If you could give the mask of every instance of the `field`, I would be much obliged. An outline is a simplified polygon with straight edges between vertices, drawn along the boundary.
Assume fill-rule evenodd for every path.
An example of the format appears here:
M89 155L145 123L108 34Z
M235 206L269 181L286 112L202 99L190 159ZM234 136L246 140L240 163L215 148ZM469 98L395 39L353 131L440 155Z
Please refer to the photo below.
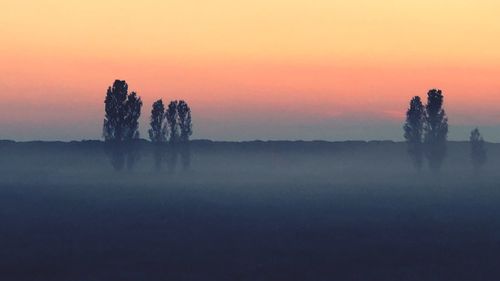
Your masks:
M50 143L0 143L0 280L498 280L500 254L500 160L500 144L487 144L489 163L477 174L468 161L468 143L449 142L447 158L440 173L415 171L406 153L405 144L389 142L264 142L228 143L197 141L191 145L191 167L185 171L178 166L176 171L155 170L151 145L142 143L140 161L133 170L113 171L100 142Z

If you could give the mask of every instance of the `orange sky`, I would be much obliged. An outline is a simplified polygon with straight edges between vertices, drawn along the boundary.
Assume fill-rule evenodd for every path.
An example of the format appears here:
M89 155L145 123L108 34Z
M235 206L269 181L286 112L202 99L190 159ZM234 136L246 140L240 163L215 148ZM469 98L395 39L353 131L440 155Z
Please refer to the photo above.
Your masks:
M500 2L491 0L351 1L320 0L312 1L271 0L235 1L224 0L202 1L49 1L9 1L0 6L0 79L2 101L0 105L0 139L75 139L100 137L103 114L103 100L106 89L115 79L127 79L130 88L137 91L144 101L141 129L145 132L151 104L155 99L186 99L193 108L196 137L222 139L362 139L401 138L401 126L408 100L414 95L425 95L429 88L437 87L443 89L450 122L457 129L451 132L451 138L465 139L470 126L483 126L491 139L500 140L500 24L498 17Z

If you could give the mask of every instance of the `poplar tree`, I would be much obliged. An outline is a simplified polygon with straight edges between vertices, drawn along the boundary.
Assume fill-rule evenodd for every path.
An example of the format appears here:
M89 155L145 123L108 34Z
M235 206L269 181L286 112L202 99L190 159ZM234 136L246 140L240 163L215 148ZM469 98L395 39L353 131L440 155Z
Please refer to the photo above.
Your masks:
M448 120L443 106L444 98L441 90L433 89L428 92L427 103L425 107L426 115L425 113L424 139L426 155L429 162L430 169L435 172L439 171L446 156L446 146L448 130Z
M421 101L420 97L416 96L411 99L409 107L406 114L406 121L404 125L404 137L407 143L408 148L408 152L415 166L419 170L421 170L423 163L423 139L425 116L425 110L424 106Z

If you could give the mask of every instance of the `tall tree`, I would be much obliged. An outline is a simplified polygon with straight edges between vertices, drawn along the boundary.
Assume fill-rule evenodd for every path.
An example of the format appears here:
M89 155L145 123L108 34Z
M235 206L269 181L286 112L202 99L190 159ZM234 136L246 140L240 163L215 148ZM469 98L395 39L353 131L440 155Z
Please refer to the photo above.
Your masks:
M165 120L166 118L169 134L169 140L167 160L167 165L170 172L173 173L176 168L178 156L178 151L177 144L179 137L179 133L178 114L177 110L178 102L176 101L171 101L169 104L165 113Z
M431 170L436 172L439 170L446 155L446 145L448 130L448 120L443 105L443 98L442 91L437 89L431 89L428 93L426 108L425 123L424 130L425 134L424 139L426 150L426 155L428 159Z
M128 94L128 86L126 82L122 80L115 80L112 87L108 88L105 100L105 117L103 127L103 135L106 141L124 141L134 139L139 137L138 126L138 121L141 112L142 102L135 92Z
M165 107L161 99L153 103L151 112L150 123L151 128L149 130L149 136L152 142L159 143L166 142L167 138L167 134L168 132L167 127L164 121L165 119Z
M113 144L107 146L107 150L111 158L111 162L116 170L121 170L124 165L125 159L127 159L127 165L130 169L138 158L138 154L135 144L131 142L139 138L139 133L138 128L139 124L138 120L141 113L142 102L135 92L128 94L128 86L126 82L122 80L115 80L112 86L108 88L105 100L105 116L103 124L103 136L106 142ZM122 144L126 141L126 145Z
M177 142L179 138L179 133L178 114L177 110L178 102L176 101L171 101L167 108L165 116L167 123L169 131L169 140L172 144L173 143Z
M160 171L164 156L164 148L163 144L167 141L167 135L168 131L167 126L165 120L165 107L161 99L153 103L151 112L150 123L149 136L152 142L155 144L153 154L154 161L156 169Z
M475 128L475 129L471 131L470 138L470 154L471 162L476 172L480 172L479 171L486 162L487 160L487 154L484 140L480 133L478 128Z
M421 101L420 97L416 96L411 99L409 107L406 114L406 121L404 125L404 137L408 145L408 152L413 161L415 166L419 171L422 167L423 159L423 150L422 146L423 138L423 134L425 118L425 109Z
M135 92L129 93L129 95L125 105L125 128L126 135L125 133L126 140L137 139L139 138L139 123L138 121L140 117L142 105L142 102Z
M103 135L106 141L122 141L124 138L124 128L125 108L125 104L127 99L128 87L127 82L119 80L115 80L112 86L108 88L105 100L105 116L103 128Z
M181 100L178 104L177 108L179 129L180 129L180 153L182 161L182 167L186 170L190 167L191 159L191 152L190 147L189 138L192 134L192 128L191 111L188 105L185 101Z
M190 108L186 102L182 100L180 100L177 106L178 120L180 132L180 140L181 142L185 142L189 141L189 138L192 134L192 129L191 112Z

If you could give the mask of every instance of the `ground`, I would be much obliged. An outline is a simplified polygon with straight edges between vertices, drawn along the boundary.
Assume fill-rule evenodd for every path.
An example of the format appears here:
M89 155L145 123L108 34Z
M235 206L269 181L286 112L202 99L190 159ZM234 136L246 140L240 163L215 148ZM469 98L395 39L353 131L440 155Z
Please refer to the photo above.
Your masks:
M439 174L423 171L419 173L404 163L404 147L399 144L384 144L394 147L387 159L400 159L382 167L378 164L361 166L362 159L348 161L345 155L359 155L346 152L323 157L325 147L319 153L306 149L292 153L274 149L243 152L235 148L228 154L218 152L210 157L195 149L190 170L171 172L154 170L152 165L142 165L134 171L113 172L103 156L87 155L85 159L72 148L43 153L29 161L33 165L44 160L51 165L37 168L4 167L0 191L1 228L0 274L1 280L495 280L500 272L497 265L500 258L500 182L491 161L482 175L475 174L464 164L448 163ZM4 153L12 163L23 163L21 149L7 154L4 146ZM200 162L213 160L217 167L202 166ZM140 161L146 163L153 162L146 154ZM91 168L87 164L98 158L100 162ZM333 156L330 167L324 167L329 158ZM362 147L352 151L370 151ZM58 154L57 160L46 155ZM448 157L460 159L456 153ZM323 168L314 169L316 163Z

